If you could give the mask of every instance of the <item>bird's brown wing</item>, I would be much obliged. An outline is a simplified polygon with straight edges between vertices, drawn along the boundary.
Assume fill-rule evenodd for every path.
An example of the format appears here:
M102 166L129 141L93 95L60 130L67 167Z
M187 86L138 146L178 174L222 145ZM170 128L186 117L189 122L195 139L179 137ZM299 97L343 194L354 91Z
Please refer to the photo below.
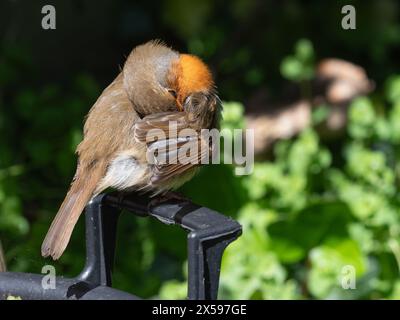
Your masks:
M155 141L159 136L160 131L161 129L167 139L170 135L174 133L173 130L179 131L183 129L188 127L188 121L185 112L164 112L162 113L157 113L146 116L135 124L135 128L134 132L136 140L144 143L149 144Z
M153 160L149 159L152 163L152 175L151 182L153 186L163 185L172 179L177 177L205 162L209 157L209 142L201 135L199 131L192 129L192 125L188 120L185 112L168 112L150 115L142 119L135 124L135 138L139 141L147 144L148 151L148 155L157 155Z

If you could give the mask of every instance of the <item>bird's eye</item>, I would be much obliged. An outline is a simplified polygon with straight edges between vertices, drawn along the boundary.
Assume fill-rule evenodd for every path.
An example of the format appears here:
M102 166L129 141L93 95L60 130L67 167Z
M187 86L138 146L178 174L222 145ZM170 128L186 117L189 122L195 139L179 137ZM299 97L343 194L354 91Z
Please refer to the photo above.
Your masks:
M168 89L168 91L176 100L177 96L177 95L176 91L172 89Z

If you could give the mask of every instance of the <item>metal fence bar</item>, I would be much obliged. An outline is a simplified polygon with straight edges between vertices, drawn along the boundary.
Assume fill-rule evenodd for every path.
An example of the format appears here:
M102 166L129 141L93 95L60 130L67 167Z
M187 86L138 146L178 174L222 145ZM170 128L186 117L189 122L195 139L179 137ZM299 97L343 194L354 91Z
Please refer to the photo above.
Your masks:
M141 217L154 217L163 223L177 225L188 231L188 299L216 299L218 292L221 258L225 248L241 234L241 226L234 220L210 209L196 205L189 201L183 201L172 200L159 203L153 206L149 198L136 194L109 193L100 195L93 199L86 207L86 263L84 269L76 278L72 279L57 277L55 289L44 289L42 285L43 275L5 272L0 274L0 299L5 299L8 295L19 296L23 299L140 299L133 295L111 288L112 270L114 258L116 232L118 219L122 208Z

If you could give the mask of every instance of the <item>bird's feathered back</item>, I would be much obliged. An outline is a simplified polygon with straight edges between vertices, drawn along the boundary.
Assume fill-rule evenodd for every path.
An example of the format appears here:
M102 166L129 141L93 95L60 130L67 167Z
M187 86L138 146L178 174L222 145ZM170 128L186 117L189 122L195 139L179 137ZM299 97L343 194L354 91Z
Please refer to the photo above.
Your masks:
M168 80L168 74L172 64L179 60L179 53L168 47L160 41L151 41L136 47L128 57L123 69L124 82L124 86L130 99L135 107L136 111L142 116L157 112L171 111L176 110L176 106L175 99L165 89L169 87Z

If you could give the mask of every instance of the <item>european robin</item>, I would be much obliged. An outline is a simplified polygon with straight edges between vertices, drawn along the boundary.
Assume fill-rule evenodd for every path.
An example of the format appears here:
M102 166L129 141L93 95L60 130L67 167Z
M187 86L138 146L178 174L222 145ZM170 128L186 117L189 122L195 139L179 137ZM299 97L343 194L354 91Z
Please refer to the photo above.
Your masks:
M166 133L165 141L176 139L176 150L182 144L179 138L169 136L168 131L169 124L174 121L179 129L191 128L198 132L202 129L211 129L217 127L220 110L220 105L210 70L198 57L187 54L180 54L158 41L151 41L133 49L128 57L122 70L115 79L102 93L89 112L84 127L84 138L77 148L78 162L76 172L68 192L44 240L41 250L43 256L58 259L64 252L80 215L90 199L110 187L119 190L139 190L150 191L152 195L164 193L181 185L193 176L201 161L165 163L149 162L147 154L154 143L162 144L162 141L149 141L146 137L152 129L159 129ZM160 152L165 154L167 159L174 158L173 148L160 148ZM186 142L191 141L204 145L208 143L199 135L193 141L193 137L186 137ZM196 157L200 160L205 156L201 151Z

